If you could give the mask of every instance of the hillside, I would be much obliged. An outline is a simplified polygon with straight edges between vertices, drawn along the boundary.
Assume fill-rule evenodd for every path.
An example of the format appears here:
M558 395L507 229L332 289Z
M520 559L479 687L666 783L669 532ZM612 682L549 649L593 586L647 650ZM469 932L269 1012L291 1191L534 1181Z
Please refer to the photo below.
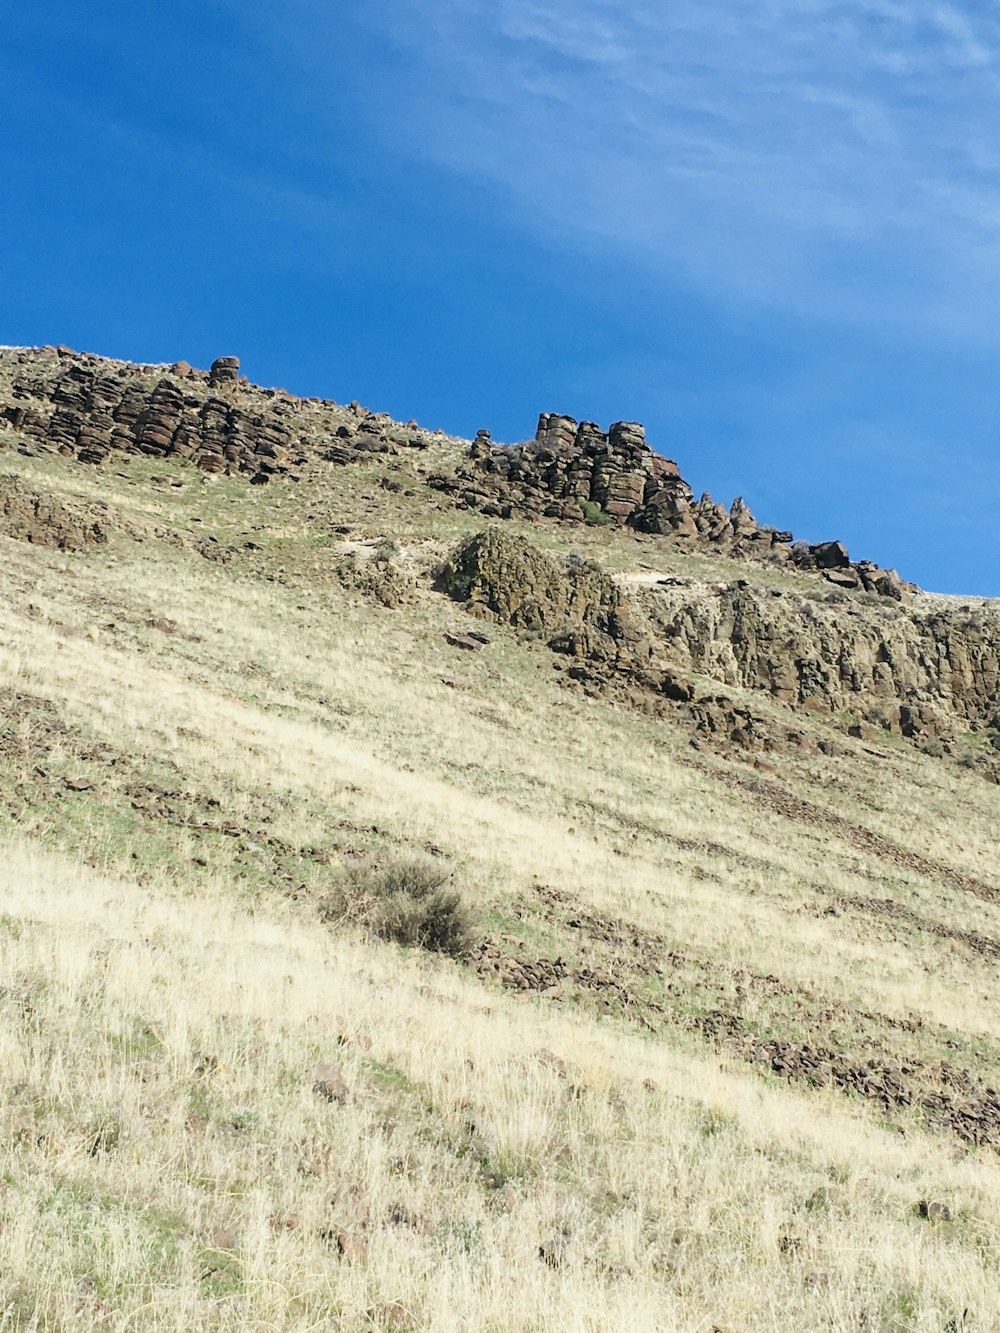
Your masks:
M536 440L510 449L240 382L238 365L138 367L56 349L0 351L0 691L2 1153L0 1327L10 1329L776 1330L988 1330L1000 1327L1000 876L997 872L1000 613L996 603L935 597L827 542L811 548L692 492L632 422L608 430L543 414ZM344 887L416 859L461 895L471 934L452 954L380 937L368 898L343 905Z

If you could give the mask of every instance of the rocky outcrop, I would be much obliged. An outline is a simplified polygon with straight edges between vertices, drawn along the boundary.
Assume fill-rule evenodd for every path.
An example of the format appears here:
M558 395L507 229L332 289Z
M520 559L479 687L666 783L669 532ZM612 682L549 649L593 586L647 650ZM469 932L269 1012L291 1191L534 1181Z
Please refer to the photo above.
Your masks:
M46 495L27 489L17 475L2 475L0 479L0 535L59 550L76 551L90 546L107 544L110 524L102 509L77 501L63 501L51 495Z
M235 356L218 357L207 372L180 360L169 367L130 364L52 347L37 349L0 349L0 427L14 433L22 452L54 452L96 465L118 452L189 461L207 473L246 473L258 485L319 459L342 465L429 448L447 438L366 409L249 385ZM760 524L740 497L727 508L705 493L697 500L674 462L652 451L641 423L619 421L605 432L595 423L543 412L533 441L511 446L493 444L489 431L481 430L471 445L447 441L458 456L452 470L430 472L425 482L459 506L492 518L546 518L564 522L616 524L731 557L799 568L845 591L867 591L901 602L911 590L896 573L865 561L852 561L841 542L793 543L792 533Z
M957 730L991 733L1000 730L1000 613L993 609L950 611L882 606L846 611L844 605L735 584L707 596L691 596L676 588L646 599L654 634L673 667L707 676L723 684L763 692L795 708L828 715L847 713L878 727L921 739L952 737Z
M628 595L617 581L589 560L554 561L517 534L493 527L464 540L441 569L437 585L472 613L540 637L552 650L573 656L569 678L644 706L679 705L700 734L749 750L769 750L776 735L801 743L791 718L778 729L742 691L752 691L797 712L832 719L859 735L888 731L916 740L948 743L961 733L977 733L987 742L1000 735L1000 609L928 610L872 601L848 607L831 591L830 600L752 587L745 579L727 586L675 579Z
M208 473L246 473L257 483L296 470L312 457L347 463L428 445L432 437L414 425L401 426L386 415L368 412L355 403L344 408L328 400L299 398L282 390L254 387L241 377L238 357L218 357L209 371L193 369L186 361L167 366L132 365L60 348L0 350L0 367L9 377L9 389L0 388L0 426L14 433L25 453L54 452L98 465L115 452L189 461Z
M438 572L437 587L464 604L471 613L542 637L555 651L616 666L633 665L640 647L625 598L615 581L594 563L576 559L560 562L551 559L518 534L492 527L463 541Z
M680 532L693 536L698 532L691 514L692 491L681 478L676 463L655 454L646 442L644 428L638 423L616 422L605 435L594 422L576 423L572 418L542 413L534 442L511 446L494 445L483 430L453 474L438 474L428 479L430 485L455 496L463 504L491 517L540 516L577 522L602 514L606 521L628 522L648 530Z
M228 356L218 358L212 363L209 374L209 386L218 389L227 389L237 386L239 379L240 361L235 357Z
M52 451L97 465L116 452L190 461L207 473L246 473L258 485L286 472L294 474L312 458L342 465L429 447L443 437L360 408L249 385L235 356L218 357L207 372L180 360L169 367L133 365L61 348L0 350L0 424L16 435L23 453ZM427 484L460 506L495 518L548 518L560 521L616 524L742 559L792 565L847 591L862 590L903 601L909 590L896 573L864 561L852 562L841 543L793 544L790 532L760 524L740 497L728 509L706 493L697 500L675 463L651 450L640 423L619 421L605 432L595 423L543 412L533 441L513 446L496 445L484 429L450 470L428 474Z
M534 441L514 446L494 445L487 430L480 433L453 473L438 473L427 479L429 485L452 496L459 504L490 517L547 518L571 522L613 522L645 533L665 535L692 546L702 545L744 559L790 565L817 573L843 589L864 589L902 601L909 589L894 571L885 571L866 561L853 563L842 543L792 544L792 533L760 524L739 496L728 509L705 492L698 501L674 462L655 453L648 444L641 423L615 422L605 434L595 422L578 423L568 416L542 413Z
M163 368L134 367L70 353L52 358L40 353L24 354L11 388L12 401L0 409L3 420L21 436L30 451L52 451L97 465L115 451L190 460L207 472L241 471L259 475L284 470L294 463L301 447L293 428L295 409L291 401L272 400L264 411L236 402L233 395L239 384L239 364L237 358L220 358L207 375L181 363L167 371Z

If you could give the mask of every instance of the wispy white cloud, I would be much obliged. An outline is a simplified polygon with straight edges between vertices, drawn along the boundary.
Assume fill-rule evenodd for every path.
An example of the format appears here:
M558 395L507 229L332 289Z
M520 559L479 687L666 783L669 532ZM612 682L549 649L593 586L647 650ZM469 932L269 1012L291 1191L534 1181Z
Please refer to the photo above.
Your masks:
M918 0L681 0L424 0L382 0L364 18L381 40L404 54L404 73L392 84L393 115L379 114L395 148L489 182L522 221L564 241L619 245L641 264L666 271L722 299L774 302L809 314L878 321L924 322L974 334L1000 304L1000 159L992 134L1000 116L1000 14L981 4Z

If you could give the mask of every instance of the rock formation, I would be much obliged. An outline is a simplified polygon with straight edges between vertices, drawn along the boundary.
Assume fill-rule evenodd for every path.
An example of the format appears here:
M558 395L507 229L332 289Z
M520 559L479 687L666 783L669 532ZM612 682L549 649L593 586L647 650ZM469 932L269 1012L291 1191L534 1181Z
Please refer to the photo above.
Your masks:
M622 591L611 577L596 565L579 559L558 562L546 556L520 535L493 527L463 541L438 573L437 586L457 601L464 602L473 614L544 636L552 649L575 656L622 666L635 661L636 636Z
M321 453L332 462L347 463L378 453L396 453L407 448L426 448L431 436L415 427L402 427L383 414L368 413L355 404L347 409L327 400L298 398L281 390L253 387L240 377L237 357L219 357L206 372L179 361L170 367L134 365L60 348L2 350L0 360L11 375L7 402L0 398L0 423L17 434L24 452L54 452L96 465L115 452L188 460L207 473L247 472L257 482L294 470Z
M0 480L0 534L36 545L73 551L107 543L110 524L99 506L86 505L79 501L62 501L51 495L43 495L26 488L17 475L1 475Z
M488 517L542 517L572 522L613 522L646 533L668 535L693 546L706 545L739 558L785 564L820 573L838 587L869 590L901 601L907 588L896 572L884 570L867 561L852 563L842 543L792 544L792 533L758 523L741 497L728 509L705 494L697 501L675 462L653 452L639 422L615 422L605 434L595 422L577 423L572 417L542 413L534 441L514 446L493 445L488 430L480 432L453 474L438 473L427 480L431 486L454 497L457 502Z
M728 689L755 692L793 710L834 718L857 734L891 732L916 740L948 743L962 732L1000 741L1000 609L922 610L874 601L849 608L830 590L832 600L752 587L746 580L723 586L676 579L628 595L610 575L586 560L554 561L518 535L493 527L464 540L441 569L437 585L474 614L541 636L551 649L577 659L569 677L636 701L663 700L682 706L699 731L751 750L771 748L775 730L755 705L724 692Z
M15 433L24 452L52 451L98 465L114 452L187 460L209 473L246 473L256 484L299 469L311 459L342 465L429 446L442 437L395 421L387 415L249 385L235 356L218 357L207 372L178 361L169 367L132 365L60 348L0 350L0 368L11 371L9 401L0 400L0 422ZM793 565L846 590L864 590L901 601L909 589L896 573L864 561L852 562L841 542L792 543L792 533L760 524L739 497L728 509L705 493L698 501L674 462L652 451L638 422L615 422L606 433L595 423L543 412L533 442L510 446L493 444L489 431L481 430L450 471L432 472L425 482L460 506L489 516L616 524L742 559Z
M689 589L671 588L646 599L655 639L663 644L674 669L706 675L726 685L765 692L780 702L821 714L849 714L874 726L915 738L949 738L958 730L992 734L1000 730L1000 613L996 609L926 610L879 605L845 611L845 604L757 588L741 582L715 590L711 595L692 596Z

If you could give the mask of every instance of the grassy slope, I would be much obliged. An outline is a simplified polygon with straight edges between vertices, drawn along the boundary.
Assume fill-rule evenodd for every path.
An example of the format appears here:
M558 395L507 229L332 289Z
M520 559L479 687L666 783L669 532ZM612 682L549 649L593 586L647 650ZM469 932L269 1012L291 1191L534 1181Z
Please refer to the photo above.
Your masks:
M1000 1026L992 943L1000 938L1000 905L845 839L835 825L779 815L746 766L691 751L683 732L565 688L545 651L502 633L480 654L448 649L441 634L468 624L421 576L469 519L378 488L364 468L327 470L319 481L260 490L161 464L90 470L7 456L3 465L46 487L100 498L161 535L73 557L2 541L0 827L6 846L0 925L3 1092L0 1263L0 1328L294 1328L407 1326L443 1329L930 1329L1000 1327L998 1157L926 1110L935 1090L974 1105L975 1086L955 1087L956 1070L995 1078ZM605 971L620 990L567 983L560 999L523 999L460 965L331 930L315 912L336 865L359 853L434 847L506 951ZM770 781L987 886L994 884L997 789L905 747L878 756L845 741L840 755L787 758ZM781 1079L753 1059L747 1039L829 1047L862 1062L905 1066L913 1104L902 1107ZM373 605L331 577L345 522L351 539L396 534L419 578L414 602L394 612ZM620 569L642 562L696 576L696 563L600 530L568 539ZM311 1091L316 1062L340 1063L352 1097L331 1105ZM743 1044L705 1039L711 1014L739 1018ZM189 544L201 532L234 551L228 565L203 558ZM932 1225L917 1214L920 1199L947 1203L953 1219ZM366 1239L367 1255L338 1258L338 1233ZM554 527L531 535L556 549L569 540Z

